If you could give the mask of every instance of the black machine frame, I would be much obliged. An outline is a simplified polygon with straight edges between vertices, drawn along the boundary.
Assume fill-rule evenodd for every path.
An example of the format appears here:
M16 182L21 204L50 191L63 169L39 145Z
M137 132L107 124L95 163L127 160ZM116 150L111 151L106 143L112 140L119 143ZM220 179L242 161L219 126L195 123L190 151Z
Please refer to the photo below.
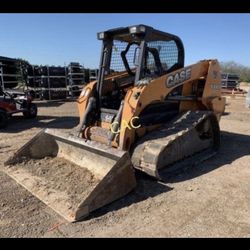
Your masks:
M102 87L103 85L105 76L110 75L110 68L112 52L113 45L113 41L116 40L121 41L129 43L128 44L127 48L121 52L121 57L126 70L129 75L135 75L135 84L141 79L145 77L144 71L145 63L145 53L151 52L159 71L159 74L162 74L162 70L160 64L160 59L155 52L154 48L147 48L146 43L156 41L174 41L177 47L178 55L177 63L170 67L166 73L168 73L178 69L184 67L184 48L183 44L181 40L178 36L168 33L157 30L149 26L143 25L141 24L132 26L113 29L108 30L97 34L99 40L103 41L102 47L102 51L100 61L99 72L97 82L97 95L98 99L97 102L101 108ZM137 44L139 47L138 61L137 66L135 72L132 72L126 60L126 54L132 44Z

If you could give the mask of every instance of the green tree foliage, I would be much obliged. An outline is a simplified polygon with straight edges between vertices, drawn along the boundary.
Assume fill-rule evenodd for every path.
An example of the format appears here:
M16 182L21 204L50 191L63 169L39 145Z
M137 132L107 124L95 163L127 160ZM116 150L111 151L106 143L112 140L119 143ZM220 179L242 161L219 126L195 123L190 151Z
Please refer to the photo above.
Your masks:
M250 82L250 67L245 66L241 64L237 63L233 61L229 61L227 62L220 62L221 70L224 73L231 73L238 74L240 77L240 81L249 82Z

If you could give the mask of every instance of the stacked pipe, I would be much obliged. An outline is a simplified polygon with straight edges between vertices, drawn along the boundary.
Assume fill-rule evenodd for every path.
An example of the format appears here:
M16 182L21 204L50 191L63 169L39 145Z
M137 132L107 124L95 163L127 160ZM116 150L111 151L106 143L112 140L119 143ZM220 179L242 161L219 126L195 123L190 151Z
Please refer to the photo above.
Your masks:
M237 87L238 85L239 79L240 81L240 76L238 74L228 73L222 73L221 76L222 82L221 80L222 86L222 88L231 89L233 89Z
M0 85L3 89L7 88L8 89L17 87L19 83L20 79L26 83L26 87L34 92L35 96L41 99L51 100L54 99L66 99L68 95L71 96L79 96L85 83L89 81L85 79L89 74L83 66L76 62L71 62L67 67L55 66L45 66L31 65L28 63L21 63L20 60L0 56Z
M40 86L41 76L39 73L39 66L34 65L30 65L27 69L27 86L32 87L38 87Z
M65 67L46 66L42 66L39 68L39 72L41 75L41 83L40 81L41 94L40 98L43 99L47 100L66 99L67 95L67 71Z
M73 62L71 62L68 66L67 68L68 72L67 76L68 82L68 91L70 96L79 96L83 87L85 83L85 74L83 66L82 67L79 63Z
M28 65L24 71L24 77L26 80L26 85L27 89L33 93L35 98L40 98L41 94L41 79L40 66L36 65Z
M18 86L19 80L21 76L20 72L20 68L18 64L18 61L15 59L4 57L0 57L0 84L3 90L4 89L10 89L14 88Z
M41 99L50 100L61 99L65 99L69 96L77 97L81 94L82 89L86 82L85 76L86 76L84 67L79 64L80 63L72 62L66 67L57 66L44 66L30 65L26 71L27 77L27 87L35 92L37 97Z

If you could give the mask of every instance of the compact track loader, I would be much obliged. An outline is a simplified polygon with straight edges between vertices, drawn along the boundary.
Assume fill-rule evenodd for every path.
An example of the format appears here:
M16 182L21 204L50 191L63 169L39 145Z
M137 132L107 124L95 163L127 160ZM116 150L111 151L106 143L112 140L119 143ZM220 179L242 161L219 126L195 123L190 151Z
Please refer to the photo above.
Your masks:
M125 195L136 187L135 170L140 170L151 176L160 179L162 169L170 168L177 162L194 157L201 154L203 158L207 158L215 154L219 147L220 137L219 120L225 108L225 99L221 97L221 87L220 68L217 60L204 60L192 65L184 67L184 50L182 42L177 36L157 30L145 25L135 25L135 26L113 29L98 33L98 39L103 41L98 79L87 84L82 91L77 103L79 111L80 123L77 127L68 133L57 130L47 129L43 130L14 154L6 163L5 172L69 221L76 221L84 218L91 212Z

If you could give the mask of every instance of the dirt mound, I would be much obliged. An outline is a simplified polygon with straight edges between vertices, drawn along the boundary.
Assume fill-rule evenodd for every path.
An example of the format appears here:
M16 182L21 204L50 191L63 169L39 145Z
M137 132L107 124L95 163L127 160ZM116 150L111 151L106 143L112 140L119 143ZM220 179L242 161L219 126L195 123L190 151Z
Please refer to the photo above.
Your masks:
M64 194L67 199L68 203L71 204L72 208L76 208L96 185L99 182L90 171L85 168L76 165L62 158L57 158L48 157L39 160L31 159L18 164L11 167L12 171L16 171L23 170L36 179L41 180L36 183L39 183L38 190L40 185L44 187L48 190L48 195L52 192L60 192Z

